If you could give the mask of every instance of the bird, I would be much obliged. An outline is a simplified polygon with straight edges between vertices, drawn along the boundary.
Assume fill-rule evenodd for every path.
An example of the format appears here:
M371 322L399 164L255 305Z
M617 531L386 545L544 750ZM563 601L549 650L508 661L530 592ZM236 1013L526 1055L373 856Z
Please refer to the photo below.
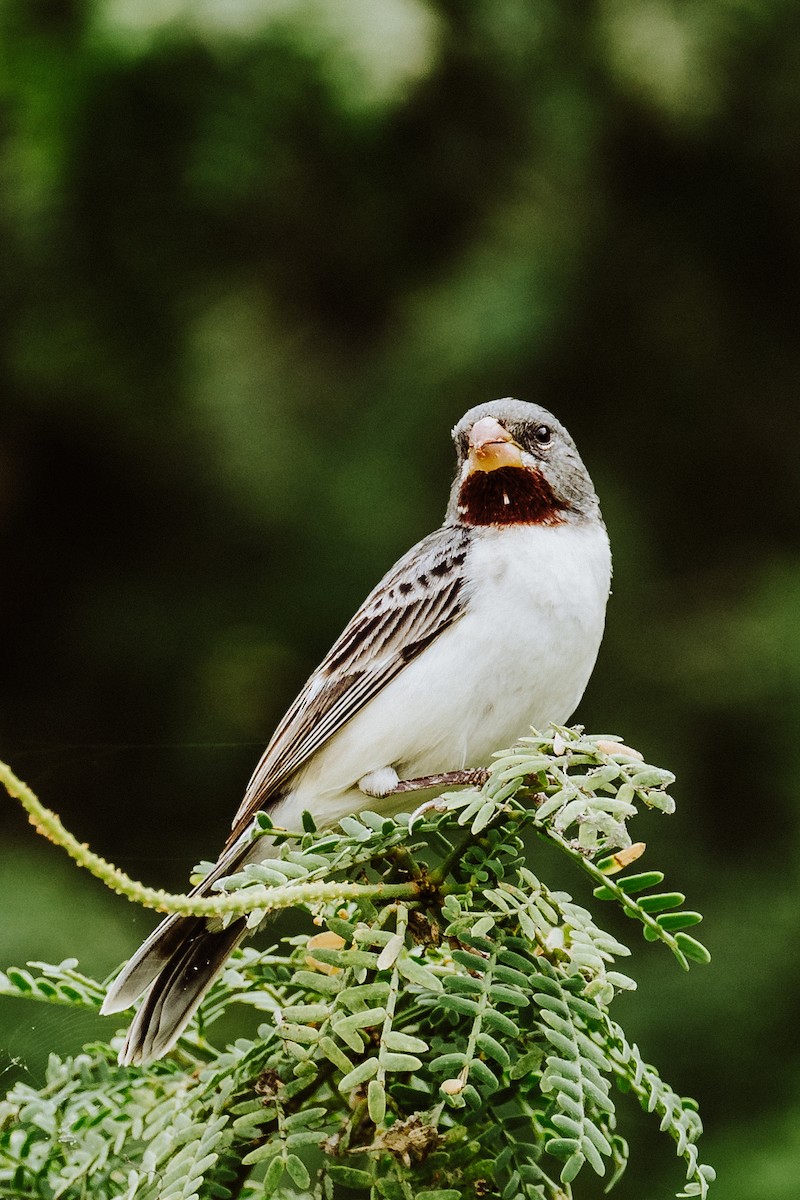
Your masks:
M254 817L263 809L280 828L299 829L306 810L322 828L369 807L390 815L407 803L406 782L489 765L493 752L548 724L565 725L579 703L593 669L602 637L611 579L611 550L596 491L570 434L554 415L539 405L508 397L473 406L453 428L456 471L443 524L404 554L367 597L283 716L254 770L217 863L193 894L208 894L218 880L276 851L268 838L250 838ZM119 1013L145 993L118 1058L122 1065L147 1064L168 1053L185 1029L210 984L247 931L244 917L222 927L202 917L170 915L163 920L111 983L100 1012Z

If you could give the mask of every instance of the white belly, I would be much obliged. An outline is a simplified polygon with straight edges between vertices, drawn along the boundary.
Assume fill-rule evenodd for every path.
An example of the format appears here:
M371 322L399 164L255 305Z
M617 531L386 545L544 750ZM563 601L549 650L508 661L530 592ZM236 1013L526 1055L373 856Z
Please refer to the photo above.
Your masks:
M487 764L493 751L507 746L534 727L566 722L578 704L592 670L602 637L611 566L608 540L603 528L565 525L558 527L525 526L484 529L471 547L467 563L466 611L321 748L297 776L292 791L273 813L276 821L293 827L306 808L325 825L365 807L397 809L397 799L368 801L356 786L360 778L383 767L393 766L402 779Z

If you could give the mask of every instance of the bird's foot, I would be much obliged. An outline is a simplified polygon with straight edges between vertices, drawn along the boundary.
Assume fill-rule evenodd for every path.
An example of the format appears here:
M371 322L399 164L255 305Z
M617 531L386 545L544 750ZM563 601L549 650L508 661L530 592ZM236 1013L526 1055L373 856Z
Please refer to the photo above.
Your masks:
M490 775L487 768L469 768L404 780L399 779L391 794L396 794L442 787L469 786L482 787Z
M400 779L393 767L383 767L364 776L358 782L358 787L361 792L373 798L384 798L388 796L423 790L461 786L470 786L481 787L487 780L489 773L485 768L464 769L409 779Z
M415 780L401 781L409 786L403 787L401 782L400 789L406 791L421 789L432 786L460 786L469 785L481 788L489 776L488 770L480 768L451 772L436 776L423 777ZM443 812L448 808L447 802L441 796L425 802L416 808L409 818L409 830L411 830L418 819L430 811Z

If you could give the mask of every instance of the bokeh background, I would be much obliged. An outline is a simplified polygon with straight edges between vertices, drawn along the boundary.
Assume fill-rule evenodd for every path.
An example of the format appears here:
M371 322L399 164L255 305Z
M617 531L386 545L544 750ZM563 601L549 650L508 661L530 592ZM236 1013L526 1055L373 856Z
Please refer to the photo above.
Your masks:
M800 6L790 0L6 0L0 12L0 395L0 752L82 839L147 882L180 888L193 861L214 853L271 727L352 611L397 555L441 520L452 466L448 429L469 405L510 393L551 406L574 433L600 492L615 551L615 584L604 648L578 717L594 732L615 732L678 775L676 818L641 818L648 858L704 912L713 965L684 976L661 950L634 942L638 996L619 1000L619 1016L672 1083L699 1099L707 1128L703 1157L718 1166L720 1200L795 1200L800 1176L800 900L798 896L800 737L800 428ZM75 955L89 971L109 972L153 924L41 842L9 800L0 807L0 965ZM73 1048L93 1030L68 1012L41 1012L7 1001L0 1005L0 1078L39 1081L48 1050ZM621 1200L653 1200L673 1194L680 1169L647 1118L628 1108L625 1130L636 1144Z

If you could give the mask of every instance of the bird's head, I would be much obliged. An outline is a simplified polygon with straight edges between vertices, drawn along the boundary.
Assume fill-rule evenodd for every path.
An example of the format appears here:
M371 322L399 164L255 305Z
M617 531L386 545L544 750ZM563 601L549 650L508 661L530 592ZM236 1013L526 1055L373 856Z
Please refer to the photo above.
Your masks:
M470 409L452 430L457 454L457 471L451 494L447 517L448 522L470 525L496 525L519 524L556 525L599 514L598 502L590 477L567 430L550 412L540 406L506 397Z

